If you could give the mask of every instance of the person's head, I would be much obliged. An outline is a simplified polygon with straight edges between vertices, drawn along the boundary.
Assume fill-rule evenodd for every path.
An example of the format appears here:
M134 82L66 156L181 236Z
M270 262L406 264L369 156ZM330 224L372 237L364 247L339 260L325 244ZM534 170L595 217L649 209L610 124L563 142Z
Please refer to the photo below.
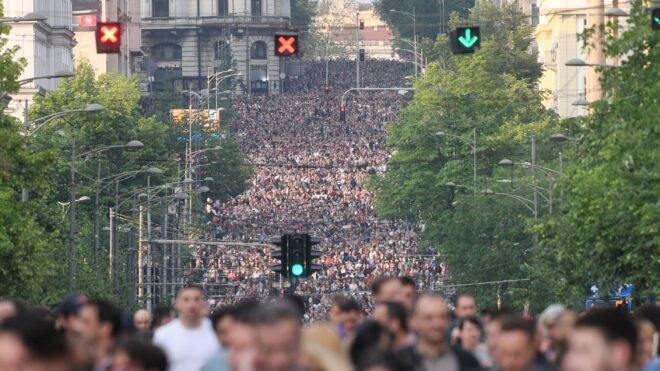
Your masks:
M151 325L153 331L167 324L173 320L176 315L172 307L168 306L157 306L153 311L153 317Z
M363 356L370 352L390 352L393 348L394 343L393 335L388 329L377 322L372 320L367 320L358 327L355 337L351 344L349 352L353 364L360 364Z
M564 306L559 304L551 305L544 310L539 317L539 326L541 330L541 334L544 338L548 338L553 344L557 344L560 340L558 329L559 320L561 316L566 310Z
M258 332L259 354L262 366L265 369L275 371L287 371L292 370L298 367L301 360L300 355L301 325L299 321L299 313L297 309L289 303L283 301L279 301L264 306L260 309L258 324Z
M414 280L408 277L401 277L400 280L402 287L401 289L402 303L407 311L411 313L417 294L416 285Z
M639 338L638 345L638 365L644 365L652 360L653 356L654 348L654 337L657 332L655 326L649 321L645 319L638 319L635 321L638 329Z
M635 326L631 318L621 310L613 308L592 308L576 321L574 332L569 336L569 348L563 362L563 369L567 371L621 371L631 369L636 360L635 353L637 348L638 336Z
M0 324L6 319L17 315L23 313L27 310L27 306L22 301L18 300L0 300Z
M216 309L211 316L213 327L220 342L223 347L227 348L231 347L230 335L234 324L235 314L235 308L232 306L227 306Z
M373 319L389 330L389 331L398 336L406 336L408 329L407 312L405 307L401 303L395 302L383 302L375 306L373 312Z
M328 314L328 319L337 325L341 324L343 319L342 316L342 312L341 308L346 305L347 302L351 300L351 298L345 295L337 294L332 297L331 305Z
M95 346L103 344L113 343L118 337L121 331L122 321L122 315L121 310L116 307L112 304L103 300L89 300L80 311L82 330L81 335L87 342Z
M234 322L230 332L228 341L230 345L229 358L230 369L234 370L241 369L249 370L257 367L257 355L259 351L257 324L259 317L259 303L253 299L246 299L236 304Z
M198 324L204 315L206 307L203 297L203 293L201 288L197 286L185 286L178 291L176 296L175 307L182 322L193 325Z
M389 276L382 276L375 279L372 285L372 289L373 301L376 304L387 301L394 301L403 302L402 294L403 294L401 281L398 278Z
M0 326L0 370L63 371L67 370L71 367L69 349L64 331L56 329L54 323L29 313L20 313L6 319Z
M503 308L501 309L496 309L491 311L489 321L485 323L484 329L486 336L486 343L488 347L489 353L494 357L496 356L497 348L499 337L501 330L501 326L503 322L512 317L520 316L512 310L508 308Z
M471 316L462 319L458 321L459 337L461 342L461 346L466 350L473 351L479 344L482 332L482 326L480 320L475 316Z
M343 302L339 308L340 312L341 323L343 327L346 334L353 334L361 322L362 320L362 312L360 306L357 301L352 298L347 298L349 299Z
M133 324L136 330L141 333L145 333L149 331L151 326L152 318L151 314L147 310L143 309L138 309L135 313L133 317Z
M477 305L475 297L469 293L461 293L456 297L455 304L455 308L454 313L457 318L460 319L472 316L476 316L477 312Z
M63 298L55 310L57 318L56 321L56 327L63 329L69 336L78 337L81 333L82 329L82 325L80 317L80 311L88 300L85 296L77 294L69 294Z
M532 321L526 320L521 317L510 317L501 322L500 331L498 338L497 351L495 357L495 361L499 366L502 371L525 371L529 369L536 357L536 346L535 325Z
M443 346L447 341L446 335L451 321L449 308L444 298L436 294L421 294L418 298L413 309L412 324L418 336L420 342L424 342L429 345L436 346Z
M167 358L163 350L156 346L144 341L136 339L129 339L118 346L113 355L110 371L166 371L168 366Z
M359 371L405 371L410 370L409 366L393 353L387 352L371 351L361 356L356 369Z

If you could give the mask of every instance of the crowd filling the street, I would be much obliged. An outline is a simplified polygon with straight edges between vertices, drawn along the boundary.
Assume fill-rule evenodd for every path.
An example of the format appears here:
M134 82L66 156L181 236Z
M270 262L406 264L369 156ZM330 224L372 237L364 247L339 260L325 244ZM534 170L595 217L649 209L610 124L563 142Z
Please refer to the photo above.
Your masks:
M155 309L130 312L106 301L74 293L65 296L55 308L31 306L17 299L0 300L0 370L48 370L295 371L435 371L490 370L513 371L612 371L659 370L660 307L646 304L631 313L624 307L570 308L560 304L551 305L537 316L504 307L482 307L470 290L445 291L452 270L432 248L420 248L418 236L423 226L404 220L380 220L373 210L374 197L364 184L368 176L382 174L387 168L386 126L395 122L406 97L401 91L352 92L346 102L347 121L338 119L341 94L352 86L353 62L340 60L328 63L331 89L325 86L324 62L307 62L304 74L287 80L287 93L275 96L252 95L236 98L232 103L235 113L229 132L237 137L255 170L249 189L224 203L207 198L205 241L242 242L246 245L201 244L192 247L193 259L185 270L186 284L178 288L171 307L163 298ZM276 262L271 256L270 237L289 231L302 231L320 237L320 271L285 288L270 268ZM370 60L361 79L366 87L407 87L405 76L410 67L398 62Z

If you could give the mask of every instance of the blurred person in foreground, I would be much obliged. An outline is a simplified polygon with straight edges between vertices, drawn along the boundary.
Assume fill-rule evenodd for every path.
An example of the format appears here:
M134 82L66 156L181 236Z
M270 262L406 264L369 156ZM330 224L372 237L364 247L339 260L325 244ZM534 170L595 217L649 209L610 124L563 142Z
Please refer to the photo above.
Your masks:
M652 304L646 304L637 309L634 316L639 328L639 349L638 353L639 363L644 366L644 371L660 371L660 306Z
M384 302L374 306L373 313L373 319L389 330L392 334L394 338L393 347L396 351L412 345L409 338L408 317L406 309L401 303L395 302Z
M496 366L492 369L500 371L549 371L553 369L542 356L537 353L539 341L536 331L536 326L534 322L523 318L522 316L512 316L502 320L498 337L497 352L495 356L495 360Z
M151 327L151 331L154 332L159 328L171 322L176 318L176 314L173 308L169 306L158 306L153 310L152 315Z
M481 370L479 363L475 357L459 349L451 349L447 335L451 319L450 310L444 298L436 294L427 294L419 295L414 306L412 316L412 324L417 336L416 344L397 353L404 361L410 365L410 370L423 371L454 371Z
M562 370L567 371L635 371L640 369L637 360L636 354L638 342L638 335L634 323L627 313L615 308L600 307L591 309L579 318L575 324L575 328L569 337L569 348L562 364Z
M168 365L166 356L162 349L143 340L135 339L130 339L120 344L116 349L112 358L112 364L110 368L111 371L166 371Z
M351 371L353 368L347 356L336 326L328 322L318 322L306 327L302 330L302 360L303 369L309 371Z
M400 277L401 289L401 293L402 303L408 313L412 312L413 307L415 301L417 297L417 292L416 285L414 280L408 277Z
M451 333L450 341L452 345L458 344L459 332L457 327L460 320L469 317L477 316L477 304L476 299L471 293L463 292L455 298L453 316L450 326L450 335Z
M331 322L336 324L341 338L347 340L351 339L355 331L363 319L363 315L360 306L355 299L344 295L335 295L332 300L332 303L328 315Z
M279 300L263 306L259 311L259 315L257 327L257 335L259 352L258 356L261 369L272 371L294 371L300 369L302 365L301 342L301 318L299 310L290 303L284 300Z
M28 312L22 312L4 319L0 327L0 370L58 371L66 371L71 370L72 366L68 345L64 331L56 329L53 322Z
M167 355L170 371L198 371L208 361L220 347L217 337L213 331L211 321L204 316L206 309L201 288L194 286L187 286L180 289L177 293L175 304L175 308L179 314L179 318L158 329L154 334L153 343L161 347Z
M381 276L376 278L372 284L372 296L374 305L382 302L391 301L399 302L404 304L404 289L400 279L392 276Z
M541 339L539 347L540 352L551 362L556 362L561 345L561 332L559 328L559 322L562 315L566 312L566 308L562 305L558 304L553 304L546 308L539 317L538 324Z
M102 300L89 300L80 311L80 317L82 325L81 336L91 349L94 366L94 371L108 370L110 366L112 353L122 329L122 314L121 310L109 302Z
M458 346L463 350L472 354L480 363L482 367L490 367L492 364L488 351L487 345L481 341L483 333L483 328L481 323L476 316L470 316L460 320L458 324L459 335L458 342Z

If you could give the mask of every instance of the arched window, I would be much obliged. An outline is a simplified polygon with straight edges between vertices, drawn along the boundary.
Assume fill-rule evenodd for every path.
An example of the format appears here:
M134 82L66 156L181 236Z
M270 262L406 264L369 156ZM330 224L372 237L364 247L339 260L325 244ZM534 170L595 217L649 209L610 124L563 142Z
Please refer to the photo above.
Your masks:
M220 40L215 43L214 54L214 59L217 60L225 60L230 56L230 52L229 45L224 41L220 41Z
M265 42L263 41L257 41L252 44L250 53L251 59L267 59L267 46Z
M182 57L181 46L174 44L164 43L166 44L159 44L152 47L152 58L157 61L180 60Z

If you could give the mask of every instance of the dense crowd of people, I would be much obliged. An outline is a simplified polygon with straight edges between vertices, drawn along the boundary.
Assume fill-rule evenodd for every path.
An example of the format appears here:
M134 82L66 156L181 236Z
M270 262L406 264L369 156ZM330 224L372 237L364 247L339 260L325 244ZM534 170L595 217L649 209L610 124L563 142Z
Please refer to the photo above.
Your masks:
M177 291L174 308L158 307L152 313L143 309L129 315L110 303L76 294L67 295L55 309L30 307L18 300L0 300L0 370L58 371L81 370L106 371L436 371L496 370L501 371L659 371L658 340L660 333L660 307L655 305L641 306L631 316L625 307L593 307L581 313L556 305L549 306L537 319L509 309L480 308L474 297L468 293L460 293L451 304L438 293L418 293L412 280L406 277L378 276L370 287L373 300L373 310L370 316L355 298L339 294L333 296L330 307L321 320L305 325L304 317L307 311L303 296L285 295L263 299L245 298L233 304L216 307L212 312L200 286L184 286Z
M210 220L207 237L221 240L268 244L270 237L293 231L315 235L322 238L320 246L322 271L297 285L295 293L306 296L309 305L317 309L311 313L312 319L328 308L333 293L348 293L365 305L369 304L368 288L374 277L382 275L407 276L415 279L418 291L441 287L446 271L436 254L419 252L416 225L400 220L379 220L373 210L373 194L365 188L365 182L369 176L381 174L386 170L388 153L385 143L387 125L395 122L405 98L396 91L380 91L349 94L346 101L347 115L345 122L338 117L342 92L353 86L354 61L333 61L328 63L331 89L325 87L325 62L308 62L304 74L288 83L288 93L277 96L249 96L235 101L233 107L235 114L231 129L254 166L255 174L247 191L224 204L212 203L208 209ZM196 281L209 290L214 304L226 304L240 297L268 295L277 279L269 270L273 264L267 246L257 245L250 247L207 246L198 249L195 262ZM395 61L369 61L362 75L364 87L406 87L406 65ZM225 287L221 292L213 287Z

